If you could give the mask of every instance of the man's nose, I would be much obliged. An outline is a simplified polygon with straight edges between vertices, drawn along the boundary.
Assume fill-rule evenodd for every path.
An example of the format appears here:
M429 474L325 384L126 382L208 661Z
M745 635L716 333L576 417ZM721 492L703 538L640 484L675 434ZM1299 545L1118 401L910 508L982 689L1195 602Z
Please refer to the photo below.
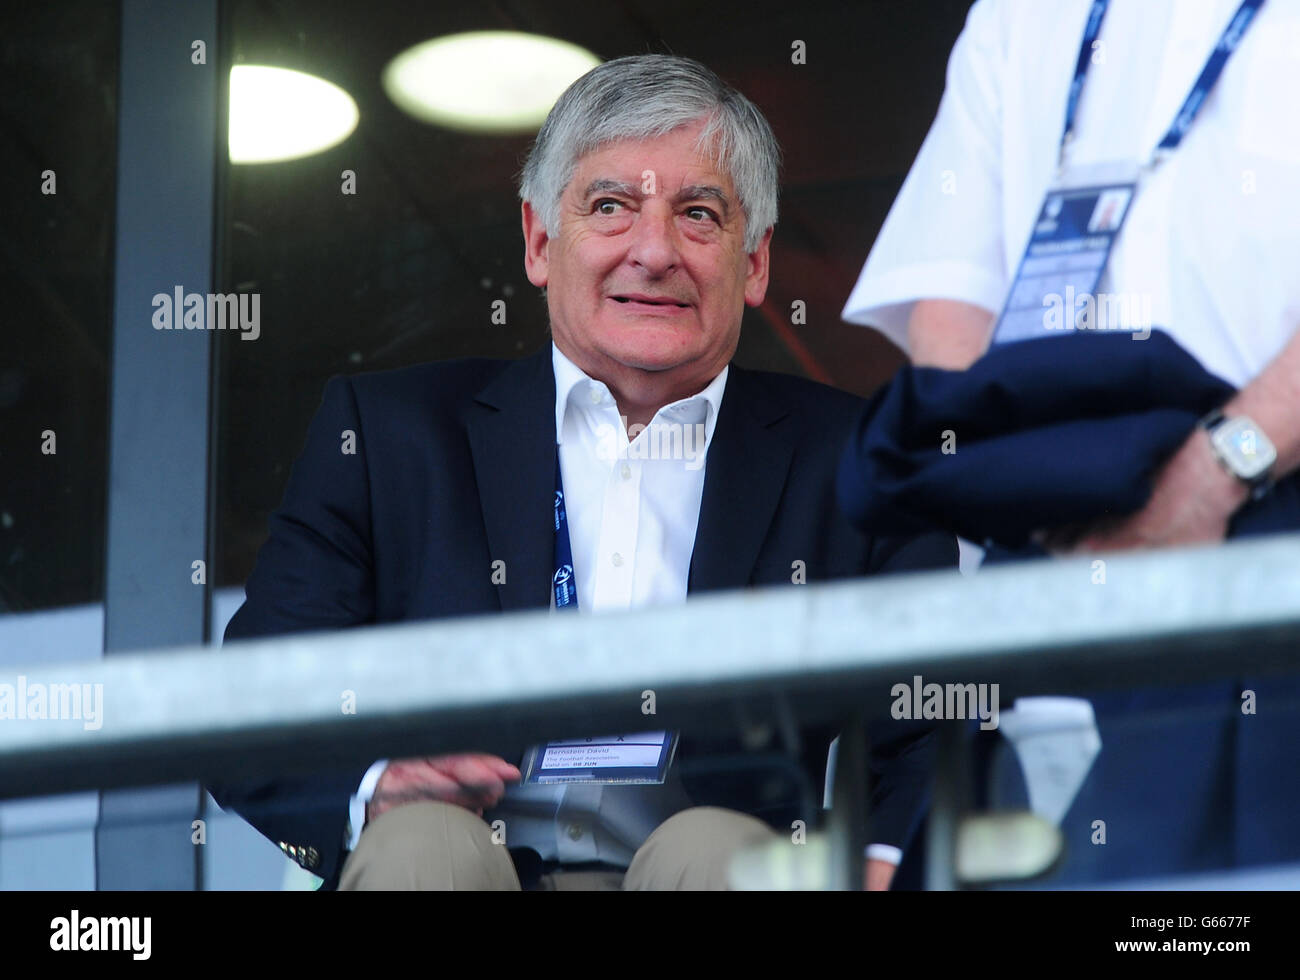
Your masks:
M653 278L661 277L674 270L680 262L677 234L673 209L666 202L651 200L644 204L632 230L632 239L628 255L628 260L643 268L647 274Z

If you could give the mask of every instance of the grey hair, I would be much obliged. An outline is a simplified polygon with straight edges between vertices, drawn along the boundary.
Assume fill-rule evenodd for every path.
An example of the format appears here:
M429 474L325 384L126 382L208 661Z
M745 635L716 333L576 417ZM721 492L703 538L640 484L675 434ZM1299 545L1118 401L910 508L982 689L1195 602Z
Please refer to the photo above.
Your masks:
M615 141L655 139L702 118L707 119L696 146L711 155L720 172L729 174L745 215L745 250L750 253L756 251L765 233L776 224L780 160L780 148L766 119L751 101L699 62L680 56L648 54L615 59L597 66L570 85L549 112L528 155L521 177L520 198L536 207L549 235L558 232L560 201L581 157L604 145Z

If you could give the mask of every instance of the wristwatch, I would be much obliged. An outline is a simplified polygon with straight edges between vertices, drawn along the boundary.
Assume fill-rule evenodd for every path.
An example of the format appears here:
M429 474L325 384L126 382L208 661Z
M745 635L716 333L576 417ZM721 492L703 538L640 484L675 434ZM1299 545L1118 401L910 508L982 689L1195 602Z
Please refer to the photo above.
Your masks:
M1212 449L1221 466L1249 488L1252 500L1261 498L1272 485L1272 473L1277 457L1276 449L1257 424L1247 416L1226 417L1221 410L1215 410L1203 418L1199 424L1207 431Z

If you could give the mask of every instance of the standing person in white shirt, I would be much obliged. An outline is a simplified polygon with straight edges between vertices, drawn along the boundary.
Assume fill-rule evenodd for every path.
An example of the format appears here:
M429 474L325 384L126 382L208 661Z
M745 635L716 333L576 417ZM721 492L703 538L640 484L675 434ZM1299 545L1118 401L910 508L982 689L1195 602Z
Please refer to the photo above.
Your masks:
M1207 368L1242 389L1224 413L1252 417L1277 449L1277 477L1300 467L1300 181L1300 4L1265 3L1177 148L1144 176L1097 291L1149 299L1150 322L1164 329ZM948 62L948 83L935 121L914 162L843 311L844 319L877 328L920 365L962 369L983 353L1058 159L1058 142L1073 60L1093 0L978 0ZM1073 163L1148 158L1241 0L1114 0L1107 9L1081 97L1070 157ZM1092 549L1166 545L1221 539L1229 517L1247 496L1216 461L1203 434L1196 431L1162 476L1145 511L1084 543Z
M1212 372L1240 389L1223 408L1225 419L1245 418L1275 446L1274 481L1300 468L1300 116L1300 4L1233 0L1058 0L977 0L952 51L939 111L842 312L845 320L877 328L907 353L914 365L963 370L986 351L1047 192L1063 163L1083 167L1119 160L1144 165L1126 218L1095 288L1097 294L1124 297L1117 328L1163 329ZM1147 506L1126 518L1088 529L1076 546L1086 552L1222 541L1234 513L1250 499L1250 491L1199 426L1158 473ZM1217 45L1230 52L1212 87L1198 99L1188 97ZM1283 778L1244 788L1239 773L1219 786L1224 794L1257 797ZM1297 834L1280 831L1258 859L1277 859L1292 853ZM1070 139L1061 144L1062 123L1075 81L1081 82ZM1182 139L1171 149L1157 150L1180 124ZM1111 758L1124 748L1112 738ZM1237 844L1239 859L1253 845Z

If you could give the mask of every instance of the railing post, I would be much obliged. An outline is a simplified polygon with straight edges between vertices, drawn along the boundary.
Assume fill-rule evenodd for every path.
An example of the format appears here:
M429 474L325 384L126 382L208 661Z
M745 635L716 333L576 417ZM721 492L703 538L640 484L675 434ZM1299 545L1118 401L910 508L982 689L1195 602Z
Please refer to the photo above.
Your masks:
M956 872L958 835L961 819L969 808L970 766L968 738L964 721L941 722L936 732L938 747L931 811L929 815L926 854L926 890L949 891L960 887Z
M105 655L207 642L209 594L209 417L212 337L205 329L155 330L153 296L172 297L174 289L203 296L212 291L214 203L217 156L225 127L216 110L222 89L217 47L218 0L124 0L121 6L121 32L108 511L106 552ZM99 890L198 888L200 863L190 827L200 808L200 787L193 783L102 793L96 837L96 871Z
M831 867L830 881L832 890L862 890L865 864L864 852L867 843L869 814L866 787L866 777L869 747L864 720L860 713L855 713L840 732L828 828Z

